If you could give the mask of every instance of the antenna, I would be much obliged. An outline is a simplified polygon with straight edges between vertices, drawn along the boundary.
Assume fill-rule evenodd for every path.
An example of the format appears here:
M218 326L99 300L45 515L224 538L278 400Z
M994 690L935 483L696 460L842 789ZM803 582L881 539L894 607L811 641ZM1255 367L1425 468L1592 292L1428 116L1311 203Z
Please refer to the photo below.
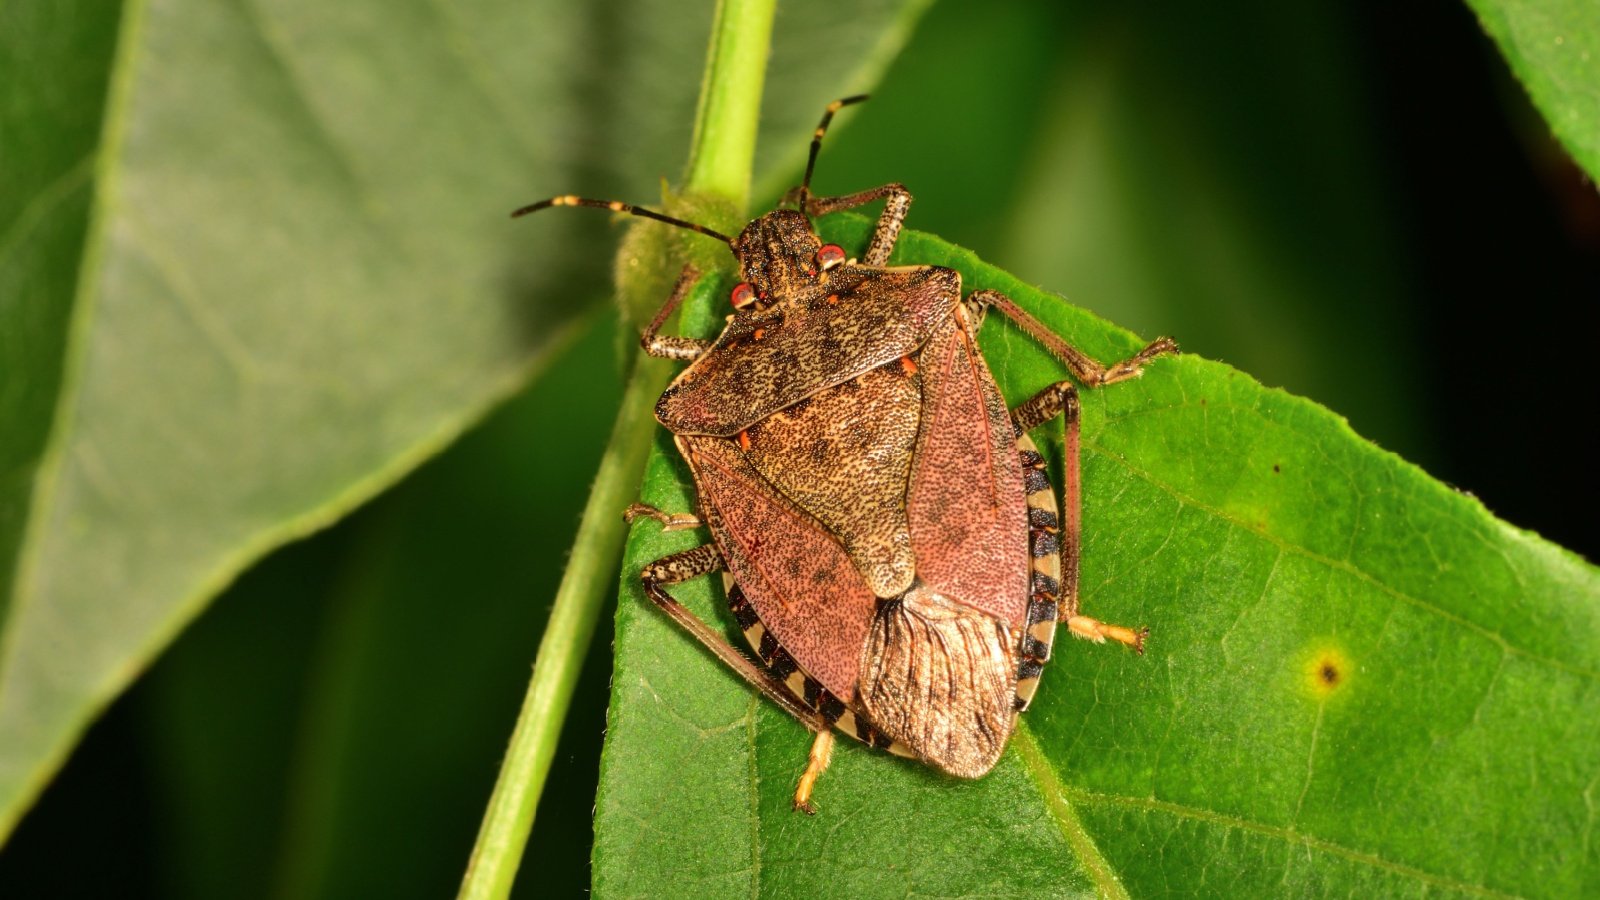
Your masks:
M810 185L823 138L835 113L843 107L853 105L869 99L869 95L862 94L848 97L834 101L828 105L822 118L814 133L810 147L808 160L802 184L799 189L798 195L800 208L804 210L806 202L810 196Z
M716 239L732 247L732 238L703 226L640 207L618 201L605 201L569 195L555 197L522 207L510 214L513 219L550 207L577 206L603 209L635 215L694 231Z

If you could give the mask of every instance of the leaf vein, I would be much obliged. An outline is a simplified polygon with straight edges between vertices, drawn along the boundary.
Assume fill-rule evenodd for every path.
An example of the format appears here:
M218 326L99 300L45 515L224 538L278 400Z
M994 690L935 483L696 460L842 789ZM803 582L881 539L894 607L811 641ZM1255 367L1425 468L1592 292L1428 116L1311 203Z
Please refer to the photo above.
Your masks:
M1018 748L1020 758L1038 786L1047 806L1063 836L1083 865L1102 897L1126 900L1130 896L1111 864L1098 848L1078 817L1068 796L1068 789L1060 780L1026 723L1019 723L1012 742Z
M374 227L399 245L398 235L391 233L378 209L376 198L361 175L354 154L340 142L332 128L315 107L310 89L306 87L292 63L284 39L275 34L255 0L234 0L254 30L267 54L278 68L283 80L305 115L307 122L350 188L363 214Z
M1310 851L1324 852L1438 887L1478 896L1513 899L1521 896L1452 878L1391 860L1292 829L1259 823L1218 812L1154 798L1143 798L1097 792L1067 786L1064 790L1072 801L1092 805L1115 806L1138 810L1159 812L1227 828L1247 831L1282 840L1292 845L1299 845Z
M141 254L165 286L176 305L205 337L207 342L246 385L260 380L264 367L238 335L207 306L180 263L161 248L160 244L134 215L123 219L132 247Z
M1600 672L1548 657L1511 643L1504 635L1450 611L1404 592L1351 563L1334 559L1286 540L1260 527L1242 520L1231 514L1184 494L1177 489L1135 466L1124 457L1086 440L1083 445L1118 462L1132 473L1182 502L1197 508L1294 554L1353 576L1406 603L1473 631L1489 639L1505 651L1587 679L1600 681Z
M1299 822L1306 798L1314 778L1315 769L1314 764L1316 752L1327 703L1326 696L1319 701L1309 742L1306 765L1305 780L1297 801L1295 810L1290 818L1291 828Z
M545 157L536 138L537 130L522 112L522 107L498 88L504 79L495 77L492 67L481 50L451 13L450 8L439 0L423 0L440 25L445 37L444 44L474 87L498 112L506 123L510 124L522 149L532 160L542 161Z
M80 160L34 194L0 238L0 266L20 246L27 234L48 217L61 204L88 181L93 169L96 158L92 153Z

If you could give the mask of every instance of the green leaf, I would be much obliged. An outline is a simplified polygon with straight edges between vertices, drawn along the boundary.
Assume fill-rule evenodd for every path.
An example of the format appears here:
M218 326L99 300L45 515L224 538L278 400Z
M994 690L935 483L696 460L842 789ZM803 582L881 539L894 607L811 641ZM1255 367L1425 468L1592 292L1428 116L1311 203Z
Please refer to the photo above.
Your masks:
M706 540L704 532L664 534L650 524L634 529L621 579L613 695L596 815L595 891L610 895L1008 895L1212 893L1230 895L1586 895L1600 890L1600 850L1591 841L1600 762L1600 573L1565 551L1495 519L1477 502L1355 435L1341 418L1221 364L1185 355L1153 364L1141 380L1083 394L1083 609L1098 618L1152 627L1146 656L1063 639L1008 752L990 776L966 783L850 743L818 785L816 818L788 809L810 735L726 672L643 598L635 573L651 560ZM1142 341L927 234L903 234L895 260L954 266L967 286L1003 290L1078 346L1103 360L1126 357ZM1063 376L1061 367L997 315L981 333L983 352L1012 404ZM663 435L647 476L645 498L668 510L692 509L685 468ZM703 619L728 625L719 590L707 579L673 588ZM869 222L844 216L823 231L849 248L863 245Z
M711 10L634 0L594 8L550 1L476 0L466 4L237 0L223 3L131 0L120 12L111 4L6 4L0 38L6 199L0 202L0 423L8 437L0 456L0 735L0 838L7 834L90 721L221 588L269 549L331 523L443 447L531 376L580 310L605 295L606 257L578 252L607 227L600 215L564 230L505 221L517 203L565 190L652 200L660 177L682 167ZM832 77L773 79L772 157L784 159L830 92L871 78L903 37L906 3L829 9L794 35L778 59L807 59Z
M1468 0L1468 5L1475 12L1559 140L1591 179L1600 179L1600 120L1594 112L1600 108L1600 6L1587 0Z

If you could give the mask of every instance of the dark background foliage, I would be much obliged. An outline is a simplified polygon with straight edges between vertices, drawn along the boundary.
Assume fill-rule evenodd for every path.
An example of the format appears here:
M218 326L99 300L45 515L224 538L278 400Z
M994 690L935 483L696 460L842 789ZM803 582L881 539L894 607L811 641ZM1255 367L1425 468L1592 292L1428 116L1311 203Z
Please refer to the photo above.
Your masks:
M1481 499L1500 516L1596 559L1596 438L1588 336L1600 287L1600 199L1551 138L1469 11L1456 1L1277 4L1231 0L1184 12L1162 4L935 5L869 105L854 112L826 151L818 183L828 191L902 180L918 195L911 221L1143 334L1176 333L1188 350L1223 360L1348 415L1357 430ZM600 320L537 382L446 453L340 525L272 555L235 584L100 721L0 855L0 886L13 896L438 896L454 890L480 817L619 388L613 326ZM610 665L608 623L597 637L540 811L520 889L525 895L577 894L586 887L590 824ZM1051 237L1065 229L1104 231L1110 258L1139 260L1137 272L1057 253ZM1123 214L1114 222L1081 183L1062 185L1052 175L1080 164L1100 173ZM612 249L594 244L597 273Z

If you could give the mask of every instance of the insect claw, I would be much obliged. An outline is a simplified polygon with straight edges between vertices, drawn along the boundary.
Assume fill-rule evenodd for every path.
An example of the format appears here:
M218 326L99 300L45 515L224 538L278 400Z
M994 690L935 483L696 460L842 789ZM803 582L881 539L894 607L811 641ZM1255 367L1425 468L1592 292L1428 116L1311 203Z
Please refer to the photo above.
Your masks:
M1179 353L1178 343L1168 337L1160 337L1149 344L1132 357L1103 370L1094 382L1097 387L1143 376L1143 365L1160 356Z

